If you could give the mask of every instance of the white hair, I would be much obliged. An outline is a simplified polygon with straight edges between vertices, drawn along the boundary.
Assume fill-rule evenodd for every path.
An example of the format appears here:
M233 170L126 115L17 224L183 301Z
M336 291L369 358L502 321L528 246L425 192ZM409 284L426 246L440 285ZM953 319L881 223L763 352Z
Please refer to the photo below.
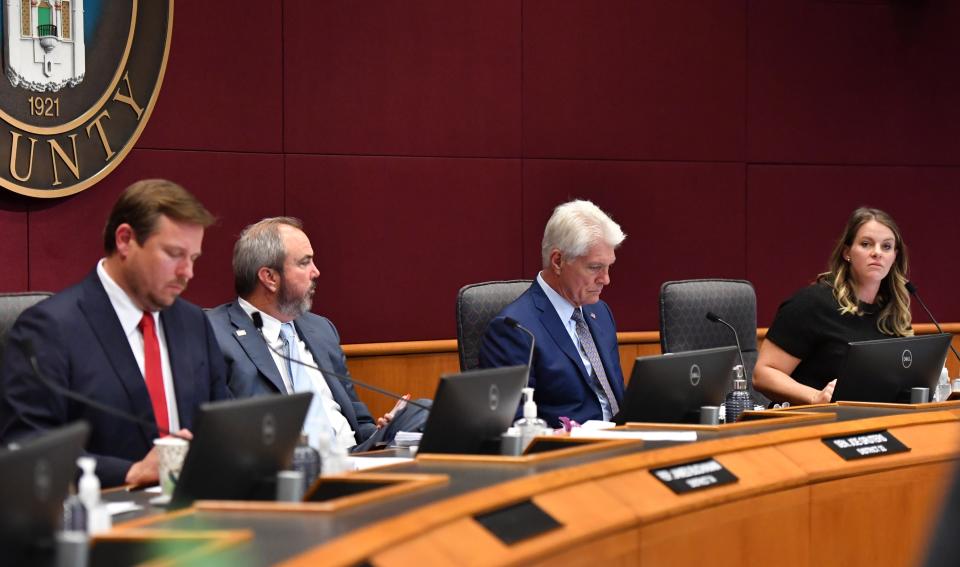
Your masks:
M602 241L614 248L618 247L626 237L618 224L609 216L592 202L585 200L575 200L557 206L546 225L542 242L542 260L544 269L549 267L551 251L558 249L565 258L577 258L585 255L590 247Z

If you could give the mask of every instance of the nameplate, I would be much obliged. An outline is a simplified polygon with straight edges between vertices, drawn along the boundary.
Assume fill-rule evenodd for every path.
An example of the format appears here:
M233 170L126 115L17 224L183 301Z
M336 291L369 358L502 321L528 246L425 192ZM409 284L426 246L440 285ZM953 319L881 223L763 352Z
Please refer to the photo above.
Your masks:
M879 431L867 432L858 434L823 438L822 442L838 455L845 460L855 460L859 459L906 452L911 450L886 430Z
M713 458L696 461L673 466L650 470L651 474L675 493L680 494L716 487L737 482L738 478Z

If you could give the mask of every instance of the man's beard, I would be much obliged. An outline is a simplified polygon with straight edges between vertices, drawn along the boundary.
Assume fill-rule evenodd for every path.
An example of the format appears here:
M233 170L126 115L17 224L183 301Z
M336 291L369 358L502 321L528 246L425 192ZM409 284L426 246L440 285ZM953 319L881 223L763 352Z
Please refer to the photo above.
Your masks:
M311 283L310 288L301 296L296 296L292 294L289 288L284 281L281 281L277 300L278 306L278 310L283 314L295 319L309 311L312 305L316 286L315 282Z

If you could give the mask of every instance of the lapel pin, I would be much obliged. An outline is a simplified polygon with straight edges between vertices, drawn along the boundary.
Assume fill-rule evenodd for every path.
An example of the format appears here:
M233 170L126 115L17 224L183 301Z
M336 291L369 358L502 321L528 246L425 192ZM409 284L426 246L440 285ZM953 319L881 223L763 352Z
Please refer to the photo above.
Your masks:
M245 330L241 329L236 331L236 335L239 337L242 337L246 335L247 334Z
M596 315L595 313L591 313L589 314L592 319L596 319Z

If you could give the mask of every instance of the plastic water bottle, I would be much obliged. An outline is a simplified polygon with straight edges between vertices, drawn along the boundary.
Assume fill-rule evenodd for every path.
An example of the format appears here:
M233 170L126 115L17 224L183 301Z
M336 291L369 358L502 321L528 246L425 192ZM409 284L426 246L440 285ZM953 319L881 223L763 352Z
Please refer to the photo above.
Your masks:
M85 507L77 494L70 494L64 502L63 507L63 518L62 531L79 532L87 532L87 516Z
M744 411L753 410L755 403L747 388L747 383L744 377L743 367L737 364L734 368L735 376L733 390L727 396L725 402L725 423L730 424L739 420Z
M312 485L321 472L321 457L319 452L309 445L309 440L307 434L302 434L298 443L294 450L291 468L302 473L303 477L303 494L307 494Z
M934 401L946 401L952 393L952 387L949 376L948 369L943 366L934 394Z
M525 401L523 407L523 417L514 423L514 427L519 431L520 439L520 453L522 453L533 439L537 436L545 434L549 429L546 422L537 416L537 407L533 399L534 393L534 388L527 387L522 390Z

